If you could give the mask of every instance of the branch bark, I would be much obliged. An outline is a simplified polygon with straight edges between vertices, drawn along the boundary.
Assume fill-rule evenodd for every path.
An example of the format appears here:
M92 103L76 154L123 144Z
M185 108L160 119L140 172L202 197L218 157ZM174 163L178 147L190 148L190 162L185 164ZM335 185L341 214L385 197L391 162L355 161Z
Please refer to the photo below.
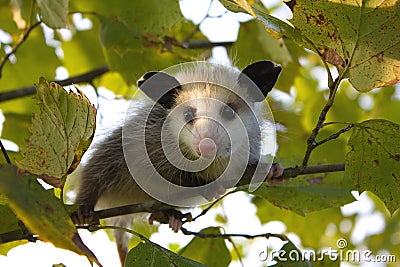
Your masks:
M109 70L108 66L103 66L98 68L77 76L71 77L63 80L53 81L62 86L67 86L72 84L85 83L91 83L93 79L94 79L108 72ZM36 86L28 86L21 88L15 89L0 93L0 102L6 101L35 94L36 92Z
M94 212L93 221L98 221L99 219L103 219L112 217L117 216L143 212L151 213L168 210L168 209L175 208L170 205L164 204L154 200L148 202L129 205L102 210L96 211ZM302 170L300 174L298 174L300 167L296 166L297 167L286 168L282 176L274 179L288 179L293 178L299 175L322 173L336 172L345 170L345 164L332 164L330 165L326 165L310 166ZM238 186L246 185L250 183L250 180L243 179L239 181ZM205 213L200 214L204 215Z

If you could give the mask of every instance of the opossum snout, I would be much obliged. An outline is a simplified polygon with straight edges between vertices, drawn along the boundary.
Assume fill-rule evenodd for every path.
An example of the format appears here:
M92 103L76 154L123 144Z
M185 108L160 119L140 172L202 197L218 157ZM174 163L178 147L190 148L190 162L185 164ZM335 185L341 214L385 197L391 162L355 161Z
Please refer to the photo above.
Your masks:
M203 138L198 144L196 148L197 153L206 158L211 158L215 156L217 151L217 146L213 139L209 138Z

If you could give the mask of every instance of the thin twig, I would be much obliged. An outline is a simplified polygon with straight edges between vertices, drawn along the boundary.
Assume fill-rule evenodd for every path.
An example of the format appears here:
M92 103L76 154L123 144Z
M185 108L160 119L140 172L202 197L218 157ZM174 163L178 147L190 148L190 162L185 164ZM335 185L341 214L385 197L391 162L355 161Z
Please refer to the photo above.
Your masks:
M198 232L196 232L190 231L183 227L181 227L181 230L183 234L188 235L193 235L202 238L219 238L228 239L232 237L242 237L248 239L252 239L262 237L269 239L267 238L273 237L278 238L283 241L287 241L289 240L286 235L282 234L266 233L254 235L242 234L209 234Z
M223 196L215 201L210 205L206 208L202 210L202 212L191 220L191 222L195 221L197 219L202 216L203 216L213 207L224 198L229 195L233 193L235 193L235 191L231 191L227 193Z
M96 69L90 71L86 73L68 78L63 80L53 81L62 86L67 86L72 84L85 83L91 83L93 79L100 76L109 71L108 66L103 66ZM0 102L10 100L35 94L36 92L36 86L30 86L17 89L9 90L5 92L0 93Z
M2 141L0 139L0 142L1 150L7 163L10 164L11 164L11 161L4 146L3 145Z
M21 36L17 43L14 46L11 51L6 54L5 55L2 59L0 63L0 79L2 76L2 69L10 57L12 55L13 55L24 42L27 38L33 29L40 25L41 23L41 21L39 21L37 22L25 30L24 31Z
M317 142L316 145L316 147L331 140L338 138L341 134L346 132L353 128L354 126L354 124L351 124L346 127L333 134L326 138L322 140Z

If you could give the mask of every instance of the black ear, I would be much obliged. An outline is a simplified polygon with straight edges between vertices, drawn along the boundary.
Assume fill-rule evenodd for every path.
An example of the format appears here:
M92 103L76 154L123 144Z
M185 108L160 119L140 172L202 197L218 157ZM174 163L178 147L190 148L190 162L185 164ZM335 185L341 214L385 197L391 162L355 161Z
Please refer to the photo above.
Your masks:
M141 77L137 82L138 87L150 98L161 105L165 108L168 109L172 107L174 103L174 98L177 92L177 91L181 90L181 86L179 82L172 76L163 72L148 72Z
M281 66L271 61L258 61L246 67L242 72L239 77L238 82L243 86L249 88L249 93L253 99L251 99L255 102L260 102L264 100L267 95L272 89L276 82L282 69ZM251 92L254 91L254 86L249 85L248 78L255 83L261 91L261 93L257 92ZM246 80L246 76L248 77Z

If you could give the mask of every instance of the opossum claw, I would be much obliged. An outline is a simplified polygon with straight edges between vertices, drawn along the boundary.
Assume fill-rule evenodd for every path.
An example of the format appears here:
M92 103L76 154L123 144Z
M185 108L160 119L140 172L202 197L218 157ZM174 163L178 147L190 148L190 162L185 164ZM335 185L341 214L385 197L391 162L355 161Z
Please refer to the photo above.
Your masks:
M161 223L168 223L170 228L175 232L178 232L181 227L185 221L192 221L192 217L191 213L183 213L177 210L173 209L169 209L169 210L157 212L151 214L148 220L151 225L155 221L157 221Z
M78 225L98 225L100 224L99 220L95 220L94 215L94 208L93 206L85 205L80 205L76 211L71 215L71 218L74 223Z

